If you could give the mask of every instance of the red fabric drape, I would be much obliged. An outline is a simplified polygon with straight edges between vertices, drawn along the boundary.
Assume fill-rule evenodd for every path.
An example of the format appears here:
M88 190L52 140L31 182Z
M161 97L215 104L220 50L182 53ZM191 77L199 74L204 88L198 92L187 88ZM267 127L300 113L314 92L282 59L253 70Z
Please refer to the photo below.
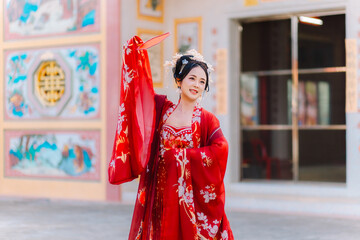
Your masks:
M113 152L108 170L109 180L111 184L119 184L136 178L144 169L148 162L151 145L155 124L155 112L154 91L152 85L151 71L146 50L138 50L139 45L143 43L139 37L134 37L127 42L124 48L121 82L121 86L119 110L119 114L115 139L114 141ZM120 168L122 171L115 171Z

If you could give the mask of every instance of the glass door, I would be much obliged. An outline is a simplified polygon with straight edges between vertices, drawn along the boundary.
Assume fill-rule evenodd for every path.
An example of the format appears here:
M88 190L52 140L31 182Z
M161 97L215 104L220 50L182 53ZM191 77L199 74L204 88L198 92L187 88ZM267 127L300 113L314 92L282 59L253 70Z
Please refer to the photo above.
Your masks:
M241 179L293 180L310 181L345 182L345 70L345 14L310 17L322 24L303 21L303 17L297 16L283 19L242 23L241 44L241 69L240 90L242 159L241 160Z

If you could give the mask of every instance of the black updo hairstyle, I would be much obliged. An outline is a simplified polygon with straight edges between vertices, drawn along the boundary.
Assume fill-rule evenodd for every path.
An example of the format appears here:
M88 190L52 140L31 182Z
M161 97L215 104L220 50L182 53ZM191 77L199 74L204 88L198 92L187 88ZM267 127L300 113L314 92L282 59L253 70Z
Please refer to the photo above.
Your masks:
M183 55L177 60L176 65L173 69L173 75L176 82L177 83L182 81L193 68L200 66L204 71L206 75L205 91L209 91L209 78L208 67L206 63L192 59L190 59L194 56L190 55ZM187 60L187 64L183 64L183 60Z

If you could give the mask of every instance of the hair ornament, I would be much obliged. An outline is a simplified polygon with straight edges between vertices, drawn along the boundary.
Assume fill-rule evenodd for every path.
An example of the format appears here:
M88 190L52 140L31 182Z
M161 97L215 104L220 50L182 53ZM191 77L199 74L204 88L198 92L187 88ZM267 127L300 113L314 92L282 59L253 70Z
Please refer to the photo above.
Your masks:
M211 73L209 72L214 71L214 69L211 64L207 63L202 55L194 49L192 49L187 51L183 54L177 53L173 56L171 61L166 61L164 65L166 67L175 68L177 60L181 58L182 56L187 55L191 55L190 59L205 63L207 65L208 69L208 73ZM188 62L186 59L183 59L182 62L183 66L181 68L180 73Z
M184 68L188 62L186 59L183 59L182 61L182 65L180 69L179 74L181 74Z

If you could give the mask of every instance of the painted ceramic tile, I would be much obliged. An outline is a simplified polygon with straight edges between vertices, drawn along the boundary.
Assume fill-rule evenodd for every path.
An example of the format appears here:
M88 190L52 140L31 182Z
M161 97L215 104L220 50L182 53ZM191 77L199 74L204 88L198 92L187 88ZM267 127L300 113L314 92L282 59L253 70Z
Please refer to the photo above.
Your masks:
M100 97L99 92L100 82L99 45L95 45L78 46L63 48L40 49L32 50L6 52L5 63L5 115L5 119L30 119L53 118L70 119L99 118Z
M44 177L57 178L83 179L88 180L100 180L100 131L92 131L62 132L58 131L54 132L39 131L35 132L25 131L5 131L6 143L6 152L5 175L10 176Z
M6 0L4 9L5 14L4 18L5 40L34 37L42 37L54 35L72 34L82 32L99 32L100 20L99 16L100 12L100 0L45 0L41 1L37 0Z

